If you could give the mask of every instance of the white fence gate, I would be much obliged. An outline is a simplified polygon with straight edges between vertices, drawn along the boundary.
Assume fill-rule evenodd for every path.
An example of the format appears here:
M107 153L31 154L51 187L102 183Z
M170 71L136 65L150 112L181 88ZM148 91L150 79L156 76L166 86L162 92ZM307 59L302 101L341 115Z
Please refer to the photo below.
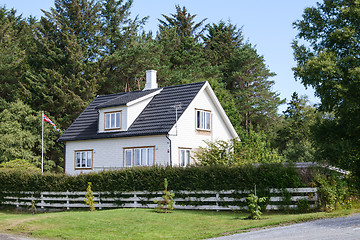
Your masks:
M174 205L175 209L212 210L236 210L247 209L246 204L246 198L251 191L244 191L231 190L227 191L175 191ZM0 199L0 205L30 206L34 200L36 208L64 208L64 209L89 207L84 202L86 192L68 192L10 192L2 193L3 199ZM108 208L155 208L154 200L161 200L162 192L156 192L138 191L136 192L93 192L96 204L95 207L99 209ZM267 207L268 210L278 210L286 208L296 208L299 201L308 201L310 209L316 207L316 202L318 197L316 188L288 188L284 189L269 189L265 195L269 196Z

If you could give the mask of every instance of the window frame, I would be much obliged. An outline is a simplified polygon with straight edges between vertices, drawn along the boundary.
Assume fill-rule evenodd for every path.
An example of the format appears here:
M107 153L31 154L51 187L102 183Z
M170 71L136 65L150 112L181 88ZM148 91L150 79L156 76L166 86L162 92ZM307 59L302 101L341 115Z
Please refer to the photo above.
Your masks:
M208 132L212 131L212 114L210 110L199 109L195 109L195 126L196 130L200 131L204 131ZM200 114L200 120L199 119L198 115L198 111ZM201 121L202 119L203 121L203 122L199 122L199 124L198 124L198 120L199 121ZM209 128L206 128L207 125L209 125ZM201 126L202 124L204 127ZM208 120L209 122L209 123L207 122ZM207 115L208 113L209 115ZM206 117L208 116L208 118Z
M92 170L93 168L93 149L89 149L85 150L75 150L74 153L74 169L77 170ZM88 162L88 153L91 153L90 166L88 166L88 164L84 167L81 166L81 160L83 159L83 155L86 151L87 155L86 163L89 163ZM80 159L80 166L77 165L77 155L79 152L81 156Z
M179 167L185 167L190 166L191 164L191 152L192 154L191 148L185 148L179 147ZM182 165L182 158L181 160L182 154L182 150L184 153L185 154L184 157L185 157L184 161L185 165L183 166ZM186 155L185 153L188 153L188 161L186 161Z
M155 146L142 146L138 147L129 147L123 148L123 167L127 167L125 168L132 167L137 167L150 166L154 166L155 164ZM126 165L126 153L127 151L131 151L131 165ZM139 154L139 164L137 165L135 165L136 157L135 159L135 154ZM145 150L145 163L144 165L142 161L143 159L143 152ZM152 154L150 153L150 149L152 150ZM152 160L152 162L153 163L149 164L151 162L148 162ZM151 158L148 157L151 156Z
M122 111L120 110L118 111L116 111L104 112L104 131L119 130L123 129L122 128ZM113 127L111 127L111 121L112 115L114 115L115 117L115 126ZM119 114L119 127L116 127L116 115L118 112ZM108 129L107 126L107 115L111 116L110 117L110 121L109 119L110 122L109 125L110 125Z

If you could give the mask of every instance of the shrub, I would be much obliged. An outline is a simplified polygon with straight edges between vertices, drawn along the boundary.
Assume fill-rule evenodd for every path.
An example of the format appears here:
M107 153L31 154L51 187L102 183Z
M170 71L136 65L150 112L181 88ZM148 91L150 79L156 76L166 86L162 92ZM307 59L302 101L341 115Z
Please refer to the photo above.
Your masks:
M261 213L261 208L260 204L266 201L266 197L262 197L260 198L255 194L248 194L250 195L246 198L247 202L248 210L250 214L248 217L248 219L252 219L256 220L261 218L262 211Z
M332 211L339 206L343 206L347 207L350 203L350 198L354 188L349 184L348 179L342 176L334 174L317 174L314 179L315 180L315 184L318 190L319 196L318 204L322 210L328 211Z
M162 200L154 200L154 203L156 203L159 205L155 208L159 211L157 212L162 212L167 213L174 209L174 202L173 197L176 195L167 190L168 184L168 182L166 178L164 180L164 188L165 188L163 192L165 194L162 196Z
M122 192L131 191L159 191L163 190L163 179L167 179L171 184L173 191L184 190L237 190L252 189L255 183L259 191L268 188L275 188L298 187L305 186L300 180L298 172L293 166L278 164L264 164L257 166L250 165L244 166L231 167L223 166L210 166L181 168L175 167L162 167L158 166L150 167L132 168L120 170L108 171L103 171L95 173L81 174L74 176L63 174L49 173L47 172L43 174L36 172L7 169L0 169L0 191L32 191L36 192L43 191L82 191L88 186L88 182L91 182L93 191L106 191L113 192L118 191Z
M91 188L91 182L88 182L88 186L86 192L84 202L88 205L89 205L90 212L91 211L95 211L95 204L93 192Z
M194 154L197 159L200 165L207 166L215 165L234 166L239 166L247 164L262 163L278 163L282 162L282 158L277 152L277 151L269 147L269 144L265 138L264 134L261 132L250 131L250 133L244 136L241 141L235 139L228 141L223 141L221 140L213 142L204 141L208 145L205 147L200 147L198 151Z
M306 198L301 198L297 200L297 210L302 213L304 213L308 211L309 211L310 207L310 204L308 199Z
M0 164L0 168L11 169L15 169L27 171L36 172L41 172L41 169L37 168L36 166L29 162L24 159L14 159L16 160L7 161L9 162L4 162Z

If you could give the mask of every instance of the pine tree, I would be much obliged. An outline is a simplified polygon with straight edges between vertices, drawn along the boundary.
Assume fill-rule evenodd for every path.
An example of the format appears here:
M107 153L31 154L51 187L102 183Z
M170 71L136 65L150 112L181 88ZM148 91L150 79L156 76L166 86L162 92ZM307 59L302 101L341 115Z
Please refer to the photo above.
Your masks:
M251 125L264 129L271 124L277 119L277 108L282 102L279 97L279 94L272 91L273 81L268 78L275 76L267 67L262 56L259 56L255 48L248 43L244 43L242 33L240 29L230 23L221 22L218 24L213 24L207 27L207 33L204 38L206 55L211 64L218 67L221 74L221 81L226 84L226 89L229 90L233 97L238 111L242 119L242 126L248 131Z
M286 110L283 112L284 116L280 125L281 126L277 133L276 141L276 145L280 153L282 153L287 160L293 162L311 162L315 160L315 150L312 138L311 129L314 124L316 119L318 116L314 108L308 105L308 101L305 96L299 97L297 93L294 92Z
M23 74L25 67L24 68L25 60L25 49L22 43L23 39L27 33L26 28L27 30L28 26L24 19L20 16L16 16L16 9L8 10L4 7L0 7L0 87L0 97L7 101L11 101L15 100L18 95L18 90L21 86L19 83L22 74Z
M101 38L100 33L99 6L95 1L79 0L68 1L66 0L55 0L55 7L48 12L44 12L45 17L42 17L35 31L36 35L32 40L37 47L33 52L29 53L29 62L31 71L27 72L24 77L24 85L23 100L30 104L37 110L45 109L51 111L52 115L60 122L61 127L66 128L81 112L95 96L99 86L99 82L103 81L103 77L99 72L99 68L97 60L100 55L100 45L98 44Z
M204 19L197 23L193 20L196 16L189 13L185 7L182 8L178 5L176 5L176 13L169 16L163 14L164 20L159 19L159 31L156 39L160 47L161 54L160 63L159 80L162 85L173 85L186 83L194 81L198 79L213 75L213 72L205 58L202 45L199 41L203 30L202 26L207 19Z

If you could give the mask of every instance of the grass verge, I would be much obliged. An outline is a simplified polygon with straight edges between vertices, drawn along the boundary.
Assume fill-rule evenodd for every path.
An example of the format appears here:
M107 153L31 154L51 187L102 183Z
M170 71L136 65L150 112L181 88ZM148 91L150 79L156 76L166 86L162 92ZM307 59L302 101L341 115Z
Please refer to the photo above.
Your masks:
M173 213L167 214L156 213L153 209L125 209L105 210L93 212L81 211L73 211L53 213L47 213L34 215L21 213L16 213L9 210L4 210L0 211L0 232L13 234L26 235L37 238L52 239L203 239L213 237L244 231L251 229L305 221L323 218L335 217L348 215L360 211L357 207L351 210L343 209L329 213L323 212L297 214L281 213L265 213L261 220L244 220L248 214L241 212L188 211L182 210L175 210Z

